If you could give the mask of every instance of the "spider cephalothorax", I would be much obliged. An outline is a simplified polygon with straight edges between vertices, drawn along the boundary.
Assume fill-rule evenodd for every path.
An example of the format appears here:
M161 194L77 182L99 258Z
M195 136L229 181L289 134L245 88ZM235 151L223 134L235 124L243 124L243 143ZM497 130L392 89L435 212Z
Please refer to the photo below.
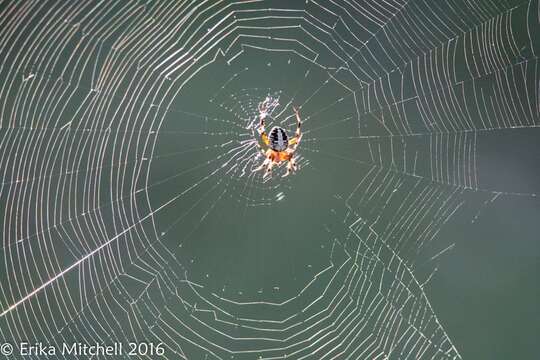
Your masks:
M296 162L294 158L295 152L301 138L301 121L299 113L295 107L293 108L297 119L297 129L293 138L289 139L286 131L282 127L275 126L271 129L269 135L265 132L265 118L267 117L270 105L276 106L277 102L270 98L266 98L266 100L259 105L259 116L260 122L257 131L260 134L264 144L269 147L266 151L261 148L261 152L265 157L265 161L257 168L254 171L260 170L266 167L264 176L268 176L271 172L272 168L275 164L279 164L283 161L287 161L287 170L284 176L288 176L291 170L296 170Z

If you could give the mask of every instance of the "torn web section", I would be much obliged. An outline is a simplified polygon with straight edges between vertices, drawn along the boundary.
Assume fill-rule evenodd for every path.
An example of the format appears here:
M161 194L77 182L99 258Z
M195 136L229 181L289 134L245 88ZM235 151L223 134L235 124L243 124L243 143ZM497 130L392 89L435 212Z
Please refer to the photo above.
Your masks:
M345 208L340 210L336 206L338 219L342 216L343 220L328 226L329 232L335 237L336 245L333 249L333 253L342 252L348 259L350 270L348 281L344 283L356 301L356 306L345 314L353 314L361 318L360 322L351 320L348 325L357 324L345 343L348 346L344 354L351 357L366 358L381 356L404 358L425 358L460 359L459 354L435 316L423 289L423 284L417 280L411 268L364 219L357 217Z
M349 211L348 216L360 218L378 234L379 240L397 254L421 282L431 277L437 266L437 258L453 248L454 243L440 240L439 232L451 227L454 222L470 221L475 212L490 195L489 193L475 192L465 189L437 183L423 178L403 174L378 166L372 166L355 188L344 200Z

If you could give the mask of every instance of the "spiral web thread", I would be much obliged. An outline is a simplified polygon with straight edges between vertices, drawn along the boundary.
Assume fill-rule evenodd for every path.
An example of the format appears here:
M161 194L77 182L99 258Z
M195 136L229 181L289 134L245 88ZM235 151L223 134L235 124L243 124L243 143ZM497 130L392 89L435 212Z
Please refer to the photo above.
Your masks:
M423 287L418 260L441 255L427 252L442 226L471 199L487 203L501 195L533 197L537 194L484 189L477 173L477 144L479 137L492 136L505 129L535 129L539 124L537 36L540 11L538 1L300 1L244 1L0 2L0 149L2 237L2 271L0 286L0 341L49 343L154 341L165 343L167 358L266 359L458 359L462 358L435 315ZM193 280L166 238L172 230L182 226L184 217L195 213L198 221L185 229L189 236L202 227L224 201L236 201L243 210L256 206L275 206L293 187L290 179L265 181L251 170L261 163L252 129L259 103L268 95L281 98L275 120L293 130L292 104L300 107L305 125L299 162L300 170L318 167L316 158L325 157L363 169L345 198L338 197L325 233L331 244L328 262L297 294L288 294L283 301L241 299L216 292ZM215 108L208 112L176 106L200 76L213 66L224 74L205 100ZM264 70L274 75L278 62L303 69L289 88L257 81ZM157 154L162 138L196 138L199 146ZM188 184L161 201L155 201L162 185L190 175ZM187 164L160 177L152 172L166 160ZM163 227L155 219L180 207L184 209ZM353 150L342 154L333 150L333 144L345 145ZM327 111L339 109L342 118L326 118ZM205 161L188 163L190 154L198 153ZM261 58L261 64L246 65L245 58ZM237 79L256 79L246 88ZM172 116L180 125L167 127Z

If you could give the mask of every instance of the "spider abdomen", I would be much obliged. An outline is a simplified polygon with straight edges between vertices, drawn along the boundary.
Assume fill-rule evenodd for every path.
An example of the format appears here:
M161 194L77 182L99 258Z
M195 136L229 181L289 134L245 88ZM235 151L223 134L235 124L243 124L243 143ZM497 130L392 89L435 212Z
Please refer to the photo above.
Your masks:
M283 128L275 126L271 129L269 136L269 140L270 144L269 145L272 150L279 151L285 151L288 147L288 137L286 132Z

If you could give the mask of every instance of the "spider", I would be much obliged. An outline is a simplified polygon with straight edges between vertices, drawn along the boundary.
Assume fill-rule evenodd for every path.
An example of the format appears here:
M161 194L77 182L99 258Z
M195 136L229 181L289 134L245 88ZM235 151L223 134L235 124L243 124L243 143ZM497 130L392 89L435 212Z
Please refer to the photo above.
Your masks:
M269 135L265 132L265 120L269 112L269 107L274 107L278 104L270 98L266 98L258 107L260 121L257 130L263 142L269 148L265 150L257 143L261 152L265 158L264 162L260 166L253 170L255 172L266 168L263 178L271 174L273 166L287 160L287 169L283 177L288 176L291 172L297 170L296 162L294 156L298 145L302 137L301 128L301 120L298 109L293 106L297 122L297 126L295 136L290 140L285 130L281 127L275 126L271 129Z

